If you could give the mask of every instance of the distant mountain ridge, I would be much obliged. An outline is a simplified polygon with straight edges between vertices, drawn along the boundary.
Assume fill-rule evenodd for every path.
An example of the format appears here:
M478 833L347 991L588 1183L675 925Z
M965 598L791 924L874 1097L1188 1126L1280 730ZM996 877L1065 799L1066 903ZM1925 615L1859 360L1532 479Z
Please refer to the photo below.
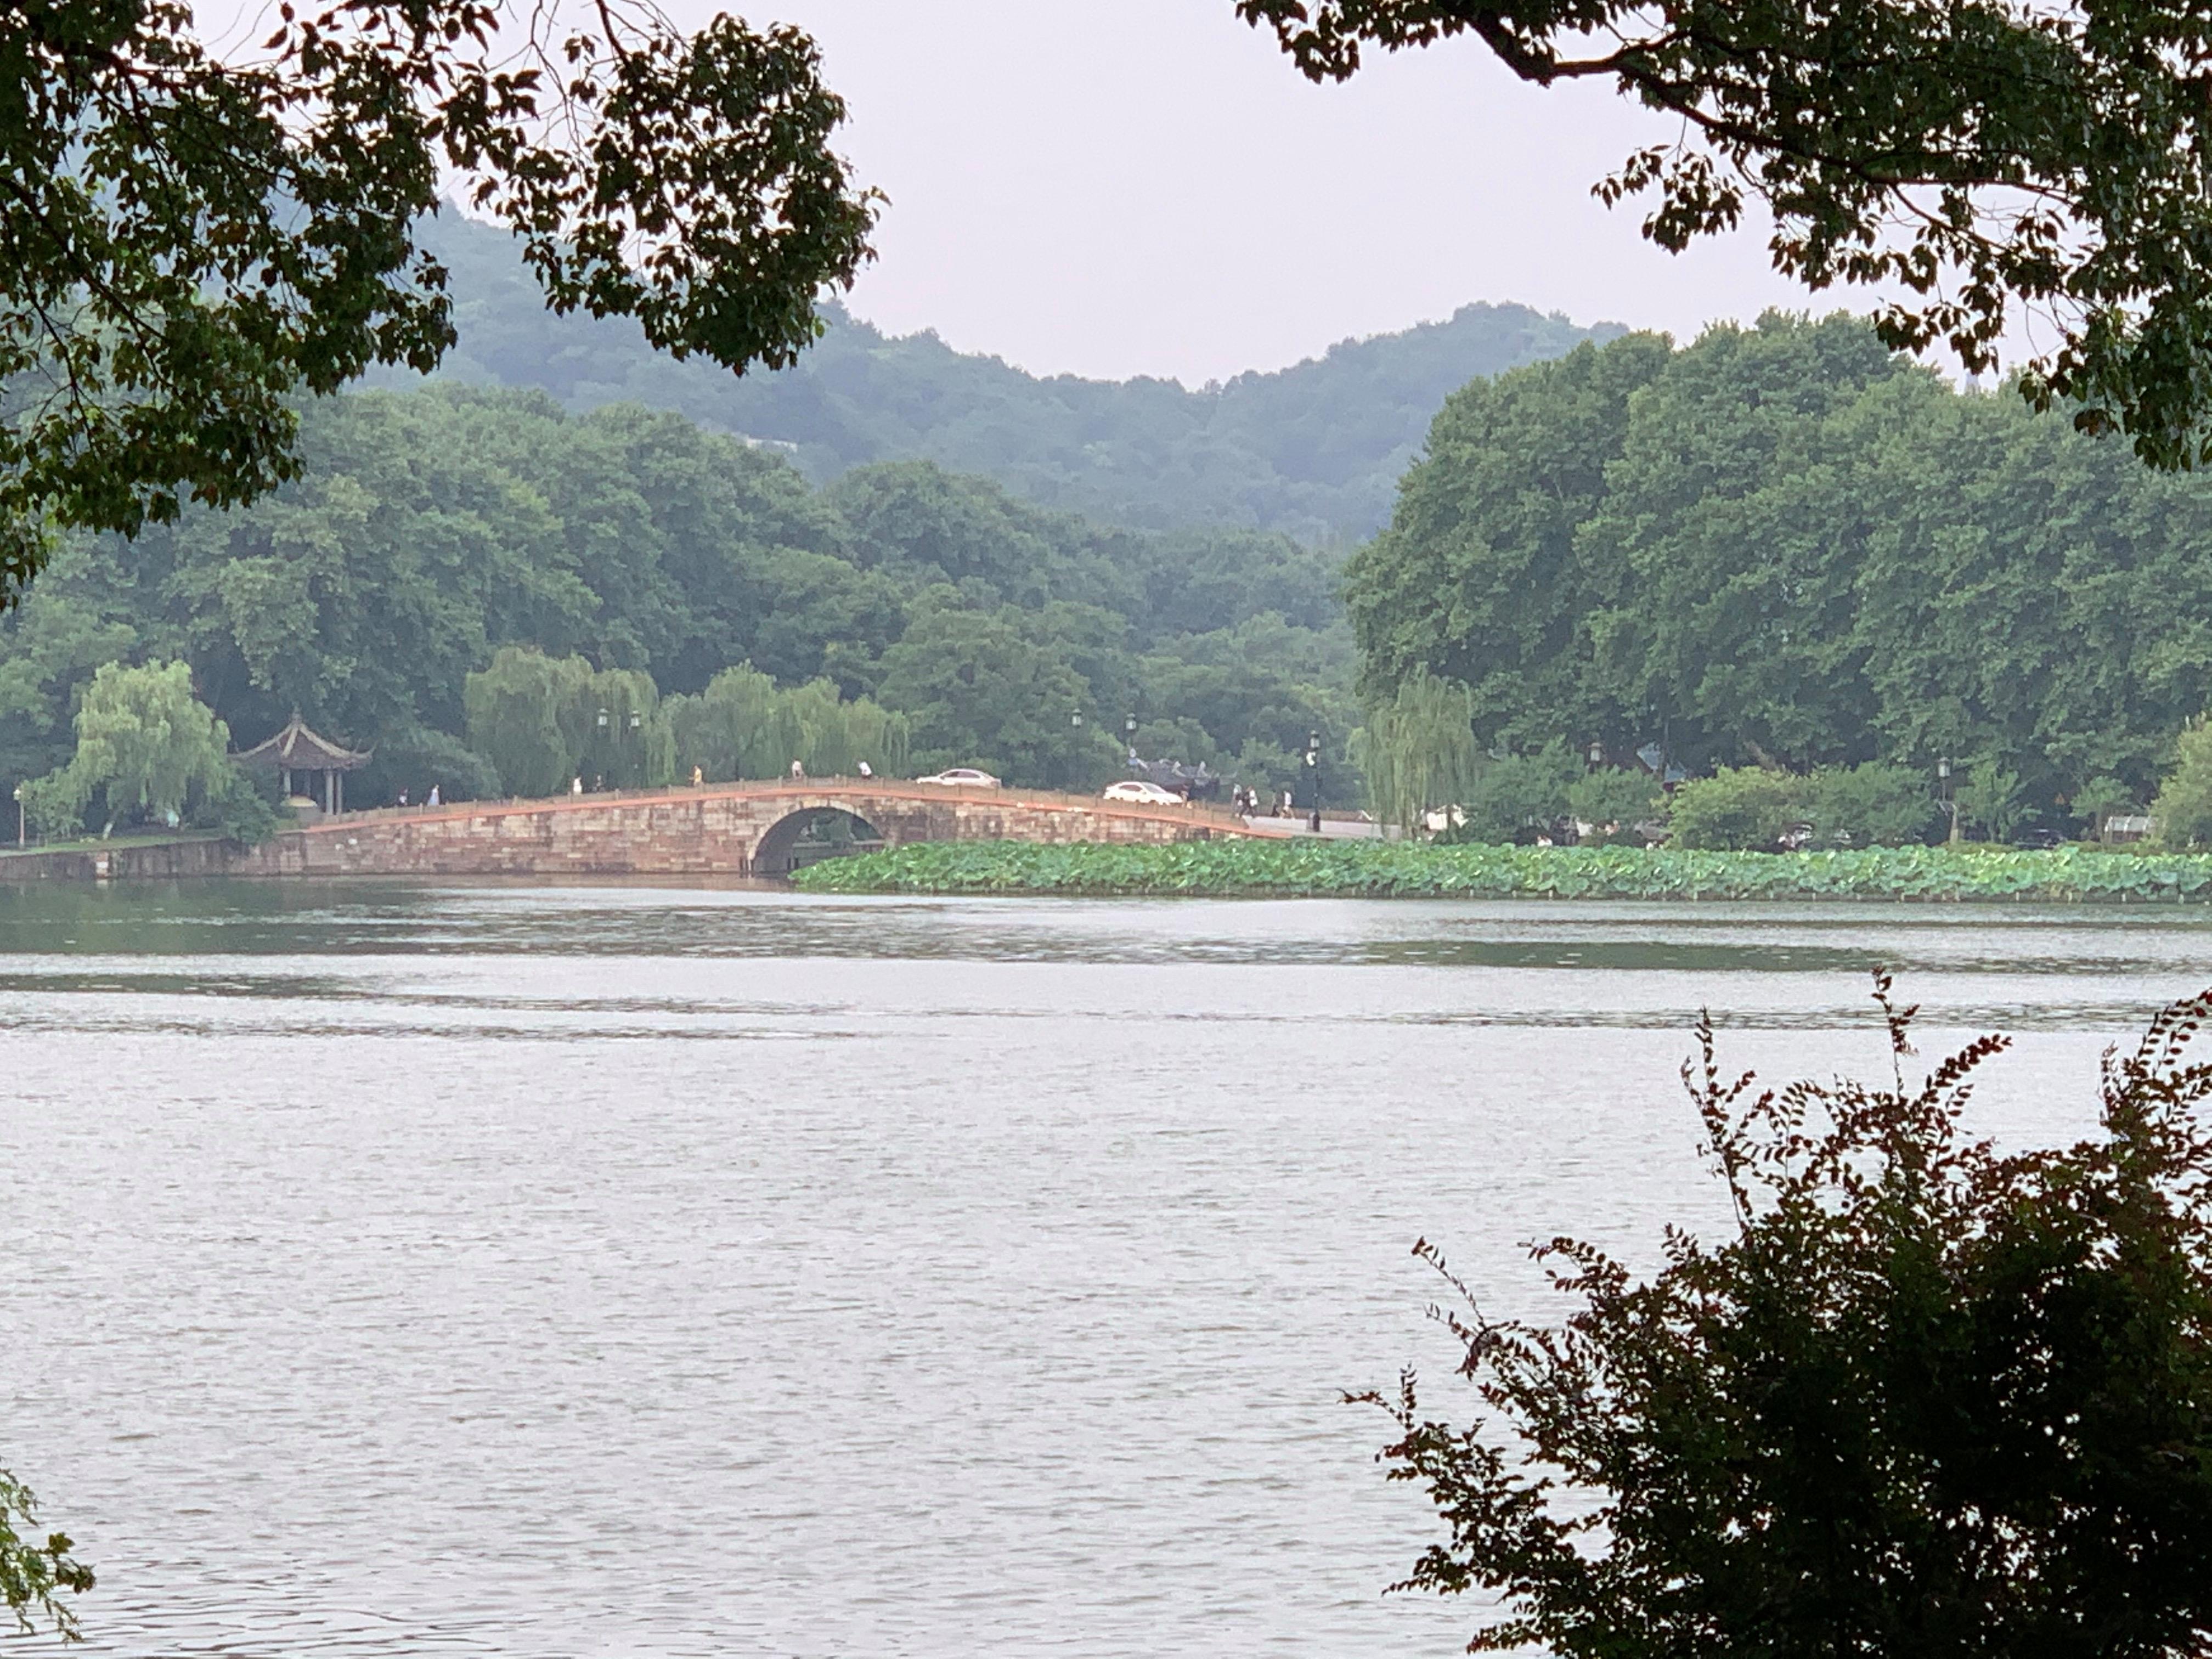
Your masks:
M1517 305L1468 305L1444 321L1333 346L1322 357L1195 391L1147 377L1119 382L1031 375L994 357L957 352L932 333L894 337L833 307L827 336L790 370L735 377L704 361L678 363L651 350L632 322L550 314L504 233L447 214L424 226L425 240L449 268L459 342L442 373L481 384L541 388L572 411L633 401L777 447L818 481L864 462L918 459L989 477L1039 505L1147 530L1229 525L1283 532L1312 544L1361 540L1387 521L1395 487L1447 396L1473 378L1565 355L1586 338L1602 343L1625 331L1615 325L1586 327Z

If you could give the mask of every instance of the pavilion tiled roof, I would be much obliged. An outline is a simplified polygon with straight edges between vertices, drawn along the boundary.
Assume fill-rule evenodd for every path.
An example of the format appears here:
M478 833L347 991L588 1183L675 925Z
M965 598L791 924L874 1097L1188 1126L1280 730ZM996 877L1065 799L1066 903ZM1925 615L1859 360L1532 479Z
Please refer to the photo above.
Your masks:
M368 763L372 752L350 750L324 738L307 726L296 712L281 730L261 744L236 754L235 758L244 763L307 771L350 771Z

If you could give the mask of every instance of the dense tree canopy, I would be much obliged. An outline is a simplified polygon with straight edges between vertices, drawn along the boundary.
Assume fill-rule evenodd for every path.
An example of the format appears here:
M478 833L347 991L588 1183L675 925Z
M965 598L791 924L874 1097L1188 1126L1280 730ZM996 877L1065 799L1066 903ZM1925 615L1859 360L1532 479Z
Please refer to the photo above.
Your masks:
M309 475L258 503L225 514L196 509L137 537L76 537L0 629L0 778L39 778L71 762L77 708L104 662L188 662L196 692L246 744L265 736L297 708L317 729L376 756L349 787L363 805L438 781L449 796L647 778L647 749L592 751L575 711L640 712L640 733L696 734L703 748L669 757L678 775L720 769L726 740L673 706L743 664L792 695L823 679L849 711L864 697L908 720L915 764L987 764L1019 783L1103 782L1117 767L1128 716L1144 754L1244 770L1260 788L1286 786L1306 732L1318 726L1339 749L1352 727L1350 634L1330 613L1334 571L1325 557L1279 536L1119 531L1032 507L988 483L915 463L860 468L819 491L775 453L629 405L570 417L544 395L446 389L343 396L310 405L301 437ZM834 722L809 714L815 737L777 762L845 752ZM501 647L532 647L540 654L495 664Z
M874 204L828 148L843 107L820 83L811 41L788 27L755 31L725 15L687 38L648 7L602 3L556 40L551 14L485 0L350 0L278 11L258 47L209 51L182 0L27 0L0 10L0 599L43 562L50 523L126 532L173 517L182 496L219 504L248 501L297 473L295 389L329 393L375 362L432 368L453 341L443 268L418 245L414 228L454 178L471 206L514 231L545 298L558 309L634 316L654 348L733 367L786 363L817 333L817 291L849 278L866 255Z
M2058 343L2020 382L2039 407L2066 401L2083 430L2125 429L2147 459L2183 466L2212 456L2212 202L2205 162L2212 131L2205 77L2212 59L2212 15L2191 0L1236 0L1240 15L1272 30L1298 65L1316 80L1354 75L1368 46L1395 50L1472 35L1521 78L1541 86L1593 78L1680 121L1679 139L1632 153L1598 191L1607 199L1656 192L1644 234L1669 250L1737 226L1754 198L1772 212L1776 268L1819 290L1838 283L1881 284L1889 292L1875 320L1887 344L1917 350L1943 342L1972 369L1990 368L2007 325L2031 310L2058 329Z
M2148 799L2182 726L2212 700L2212 488L2198 478L2147 471L2123 443L2085 436L2003 396L1960 392L1892 356L1863 323L1765 318L1756 329L1717 328L1686 350L1638 335L1467 386L1437 417L1426 456L1407 477L1392 526L1348 565L1347 592L1368 697L1383 700L1420 673L1440 673L1472 689L1476 735L1486 747L1530 751L1557 738L1622 757L1649 743L1695 770L1732 763L1810 768L1887 759L1931 774L1939 757L2011 772L2027 805L2047 807L2094 786Z

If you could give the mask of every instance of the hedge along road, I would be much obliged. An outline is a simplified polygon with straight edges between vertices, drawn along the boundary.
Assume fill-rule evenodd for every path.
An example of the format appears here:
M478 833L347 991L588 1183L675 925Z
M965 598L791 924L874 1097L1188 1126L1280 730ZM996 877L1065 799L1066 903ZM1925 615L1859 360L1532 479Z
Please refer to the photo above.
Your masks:
M1632 848L1250 841L1149 847L988 842L928 843L815 865L793 877L801 890L822 893L1016 894L1111 896L1821 900L2043 902L2212 902L2212 854L2135 854L2068 848L2048 852L1914 847L1778 854Z

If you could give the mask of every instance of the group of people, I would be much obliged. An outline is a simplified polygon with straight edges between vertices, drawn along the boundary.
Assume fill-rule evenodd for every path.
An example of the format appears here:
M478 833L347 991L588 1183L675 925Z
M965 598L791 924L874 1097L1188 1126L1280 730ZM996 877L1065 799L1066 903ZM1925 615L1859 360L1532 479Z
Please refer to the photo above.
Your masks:
M1255 787L1242 785L1232 787L1231 796L1231 808L1243 817L1260 816L1263 810L1262 799ZM1263 809L1272 816L1284 817L1292 816L1295 811L1291 791L1279 791Z

